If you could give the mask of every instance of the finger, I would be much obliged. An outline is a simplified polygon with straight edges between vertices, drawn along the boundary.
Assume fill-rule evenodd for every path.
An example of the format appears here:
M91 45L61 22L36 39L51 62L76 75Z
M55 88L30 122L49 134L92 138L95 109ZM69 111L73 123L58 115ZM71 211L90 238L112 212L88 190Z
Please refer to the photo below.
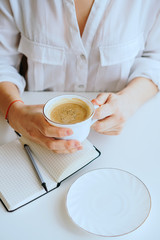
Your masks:
M54 150L54 152L58 154L63 154L74 153L79 150L76 148L73 149L60 151L61 150Z
M82 147L79 141L75 140L60 140L49 137L44 136L38 129L34 129L28 136L31 140L40 144L41 145L42 145L50 150L63 150L76 148L79 149Z
M105 104L110 94L111 93L102 93L98 94L96 98L92 100L92 103L95 104L100 105Z
M80 143L76 140L61 140L51 139L53 140L48 139L45 144L46 144L46 145L50 150L57 151L66 151L66 150L68 151L72 149L76 149L78 150L82 147Z
M114 131L109 131L101 132L101 134L106 135L118 135L122 132L119 130L114 130L116 131L112 130Z
M61 138L72 135L73 133L72 129L66 128L57 127L53 126L49 125L51 126L46 126L46 127L44 126L43 128L39 128L39 130L44 136L48 137Z
M117 135L121 133L123 128L124 127L117 127L117 130L116 127L102 131L99 131L100 134L109 135Z
M95 113L93 117L93 119L103 119L110 116L114 113L114 107L110 104L107 103L103 105L96 109Z
M101 133L102 132L109 131L114 129L118 127L116 126L119 126L119 123L118 125L116 119L113 115L111 116L106 118L102 120L96 121L92 126L94 130Z
M49 137L62 138L66 136L69 136L73 134L73 132L70 128L66 128L56 127L49 124L43 117L42 115L41 121L37 125L37 126L40 132L45 136Z

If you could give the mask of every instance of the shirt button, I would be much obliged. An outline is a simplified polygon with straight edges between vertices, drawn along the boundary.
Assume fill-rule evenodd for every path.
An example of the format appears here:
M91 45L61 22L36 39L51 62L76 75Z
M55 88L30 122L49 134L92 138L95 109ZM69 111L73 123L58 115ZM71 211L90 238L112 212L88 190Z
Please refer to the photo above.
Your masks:
M78 85L79 88L83 88L86 87L82 84Z
M80 56L82 60L86 60L86 56L83 54L80 55Z

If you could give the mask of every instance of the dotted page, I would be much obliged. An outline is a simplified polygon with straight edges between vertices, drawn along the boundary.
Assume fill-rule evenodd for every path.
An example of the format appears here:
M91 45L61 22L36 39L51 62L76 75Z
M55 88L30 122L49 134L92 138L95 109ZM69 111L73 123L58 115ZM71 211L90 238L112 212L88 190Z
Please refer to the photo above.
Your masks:
M57 154L52 151L48 150L45 148L37 144L32 142L32 143L27 139L25 138L21 138L21 142L26 143L29 145L33 152L35 157L55 180L56 182L60 182L67 177L91 161L99 155L92 144L87 140L84 141L82 145L83 145L83 150L81 150L71 154Z
M30 160L24 149L22 144L17 139L11 142L1 146L0 149L0 197L8 209L11 210L16 208L41 195L46 192L43 187L42 187ZM42 175L44 179L47 184L48 189L51 189L57 186L57 183L48 174L45 169L43 169L41 165L37 162L39 168Z

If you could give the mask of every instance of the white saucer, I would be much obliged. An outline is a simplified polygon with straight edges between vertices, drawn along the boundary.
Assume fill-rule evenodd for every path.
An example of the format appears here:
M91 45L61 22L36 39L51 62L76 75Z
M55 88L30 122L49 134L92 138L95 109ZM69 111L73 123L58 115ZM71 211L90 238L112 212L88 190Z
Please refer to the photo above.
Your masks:
M118 169L107 168L105 169L99 169L91 171L83 175L78 179L74 182L69 190L66 203L69 215L74 222L80 227L85 230L91 233L103 236L111 237L114 236L120 236L128 233L133 231L142 225L148 216L151 208L151 198L148 190L142 181L133 175L128 172Z

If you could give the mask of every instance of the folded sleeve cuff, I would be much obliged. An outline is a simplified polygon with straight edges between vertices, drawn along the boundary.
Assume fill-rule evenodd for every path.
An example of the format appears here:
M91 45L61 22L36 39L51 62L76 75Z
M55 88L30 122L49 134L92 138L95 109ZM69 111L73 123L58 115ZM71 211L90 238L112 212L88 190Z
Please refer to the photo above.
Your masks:
M7 71L5 67L6 66L0 66L0 82L9 82L14 83L17 87L19 91L19 92L21 96L24 91L26 84L25 79L17 72L15 68L11 67L7 67Z
M129 82L135 78L138 77L143 77L152 80L158 88L160 91L160 63L159 61L147 58L138 58L140 59L136 59L133 66L132 66L128 80L128 82Z

